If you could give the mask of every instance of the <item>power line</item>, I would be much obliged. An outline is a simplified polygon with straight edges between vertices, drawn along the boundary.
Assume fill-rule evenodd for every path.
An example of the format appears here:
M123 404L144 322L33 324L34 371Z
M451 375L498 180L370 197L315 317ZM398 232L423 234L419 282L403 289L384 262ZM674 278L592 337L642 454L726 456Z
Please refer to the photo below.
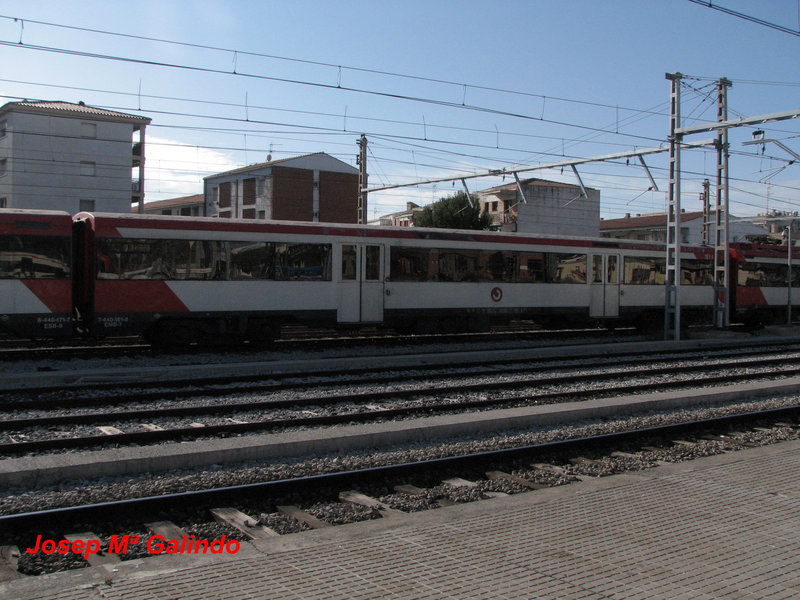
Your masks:
M769 22L759 18L724 7L718 5L714 5L712 2L703 0L689 0L690 2L737 17L781 32L800 37L800 31L791 29L774 23Z
M88 58L184 70L195 72L232 76L306 86L322 89L344 91L381 97L459 109L526 120L542 122L590 131L635 138L652 141L653 138L631 134L623 134L590 126L571 123L481 106L387 92L317 82L240 72L188 65L149 60L83 51L5 41L0 41L0 46L4 46Z
M231 108L261 110L327 117L340 119L344 117L355 120L411 126L419 126L421 123L396 119L387 119L311 111L226 102L145 94L69 86L46 84L5 79L0 78L0 82L65 89L149 99L162 100L219 106ZM427 123L428 128L519 137L534 139L551 140L564 140L577 143L590 143L580 138L568 138L538 135L493 129L487 129ZM139 108L117 108L121 110L135 110L139 112L149 112L148 109ZM348 134L355 131L344 128L333 130ZM606 145L626 145L620 142L601 142ZM19 96L7 96L0 95L0 97L10 99L23 99ZM197 116L186 113L180 113L166 113L184 116ZM252 130L237 129L230 132L248 132ZM648 113L666 117L667 113ZM151 127L167 127L166 125L152 124ZM211 115L206 118L217 118ZM248 123L253 121L246 119Z
M238 55L255 57L295 63L326 67L339 70L347 70L453 86L463 89L473 89L535 98L552 101L572 103L605 108L639 112L639 109L612 105L597 102L559 97L468 83L368 68L340 65L324 62L235 49L152 37L83 27L73 26L4 15L0 15L0 18L23 23L31 23L44 26L98 34L167 44L198 49L209 50L231 54L235 57ZM22 44L22 37L17 44Z

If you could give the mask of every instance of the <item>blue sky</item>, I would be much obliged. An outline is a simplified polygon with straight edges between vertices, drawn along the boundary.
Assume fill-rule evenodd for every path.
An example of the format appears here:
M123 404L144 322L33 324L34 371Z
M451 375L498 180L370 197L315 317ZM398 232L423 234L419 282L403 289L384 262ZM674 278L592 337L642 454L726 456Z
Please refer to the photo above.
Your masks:
M354 166L359 134L369 138L370 185L390 185L660 146L668 136L669 83L664 73L679 71L690 76L682 93L685 124L716 120L714 79L727 76L733 83L728 95L731 118L800 109L800 35L791 35L684 0L377 1L142 1L134 4L114 1L5 1L0 4L0 40L4 59L0 90L3 102L27 98L79 101L148 116L147 199L158 200L202 192L202 177L238 166L323 150ZM731 213L742 217L770 210L800 210L800 164L787 165L790 156L776 146L742 146L752 138L753 127L731 130ZM636 160L589 164L578 168L585 184L601 190L601 215L606 218L665 210L667 153L647 157L660 191L648 191L649 181ZM370 194L370 217L402 209L409 200L423 205L462 188L460 182L402 188ZM716 4L799 31L799 0L717 0ZM702 179L715 177L716 154L711 150L684 152L684 208L696 211ZM800 119L767 125L767 135L800 153ZM557 169L522 174L575 183L573 172ZM471 191L513 181L496 177L468 180Z

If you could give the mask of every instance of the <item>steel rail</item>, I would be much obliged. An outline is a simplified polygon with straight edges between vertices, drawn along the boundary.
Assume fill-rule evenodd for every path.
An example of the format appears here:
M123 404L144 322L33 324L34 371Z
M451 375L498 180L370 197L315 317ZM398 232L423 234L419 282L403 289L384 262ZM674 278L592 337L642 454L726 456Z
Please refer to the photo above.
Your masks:
M543 377L529 377L507 381L483 382L473 384L445 385L396 390L373 391L353 394L328 394L324 396L303 396L282 400L248 401L225 404L212 404L159 408L151 408L112 412L107 411L65 415L49 415L38 417L6 418L0 422L0 432L32 427L46 427L71 424L93 424L114 421L136 420L177 416L222 415L245 411L314 406L327 406L343 403L355 403L444 394L456 392L477 392L501 389L517 389L543 383L550 385L561 385L589 380L604 381L641 375L670 375L678 373L700 373L719 369L774 366L789 362L792 358L780 357L763 359L748 362L730 361L703 365L627 368L614 369L598 373L561 375ZM280 383L235 390L225 390L223 394L200 391L199 395L231 395L243 393L250 394L268 391L287 391ZM476 374L472 372L468 376L505 375L528 371L546 371L545 367L520 367L506 371L486 370ZM421 378L407 377L363 378L358 382L376 385L401 382L406 383ZM171 392L163 392L147 400L158 400L179 395ZM436 375L442 379L464 378L464 373ZM783 370L781 374L800 374L799 368ZM352 382L332 382L326 385L352 385ZM26 405L15 409L30 410L30 406ZM134 396L133 400L142 400L141 396ZM190 395L198 395L194 390Z
M0 515L0 529L6 536L13 533L51 528L63 530L66 523L82 523L108 520L119 521L121 514L130 519L145 514L152 514L175 509L196 508L222 502L234 502L253 497L261 499L298 492L311 488L351 486L358 481L374 481L377 477L402 479L417 474L427 473L441 477L445 469L475 469L482 465L499 461L528 460L556 453L566 454L607 447L620 447L654 438L666 439L689 435L711 429L726 428L742 426L753 427L756 422L767 419L800 418L800 406L780 408L624 431L598 435L433 459L415 462L374 467L358 470L326 473L295 478L184 492L22 513Z
M0 392L0 410L6 411L25 410L39 410L96 406L110 400L115 404L161 400L166 397L173 399L194 397L199 395L216 397L241 393L259 393L283 391L309 387L310 383L302 382L287 385L283 380L305 378L340 377L334 381L314 381L312 385L332 385L336 386L355 385L364 383L385 384L401 381L397 376L374 377L375 371L393 370L390 366L378 368L349 369L324 375L316 371L278 373L259 376L246 375L204 380L198 384L197 380L178 380L149 384L143 387L159 387L157 391L143 392L139 385L122 388L120 384L103 384L103 387L112 387L114 394L111 398L94 396L61 398L65 390L58 390L58 397L41 397L42 390L37 391L28 388L14 392L6 392L5 395L37 395L34 400L1 399L4 394ZM533 359L525 358L515 362L523 366L508 369L512 364L505 360L486 360L477 365L468 364L469 376L493 375L498 373L497 366L502 366L504 373L524 371L532 373L555 369L549 363L569 361L573 362L578 359L559 356ZM702 349L692 348L678 351L655 350L638 352L634 357L629 351L615 352L611 350L597 354L580 356L580 361L625 357L624 364L651 363L653 355L688 355L708 352ZM437 364L424 364L410 370L421 372L440 370L448 366ZM800 348L800 343L788 341L763 345L764 347L783 346L783 351L790 351L792 347ZM738 358L762 354L764 350L755 349L749 346L747 350L735 353ZM449 374L436 374L441 378L464 377L464 372ZM249 385L245 389L236 384L258 382L266 379L274 382ZM421 379L423 375L409 377L407 372L401 380L405 382ZM278 403L273 404L265 403L265 408L284 406ZM732 345L714 348L716 350L738 348ZM135 392L122 392L132 388ZM529 366L534 360L539 364ZM213 408L225 409L215 404ZM342 379L343 374L350 378ZM45 389L54 392L52 388Z
M636 392L693 387L705 384L715 384L766 378L776 374L783 377L800 373L800 367L792 369L766 373L728 374L670 382L631 384L613 388L588 389L548 393L537 395L478 399L455 403L451 402L338 414L226 424L166 429L162 430L68 438L60 438L0 444L0 455L19 455L33 452L114 445L126 445L201 438L214 436L311 426L334 425L356 421L364 422L425 414L435 414L519 403L551 404L589 397L597 398ZM356 397L361 399L382 394L391 395L393 392L379 392ZM458 388L446 388L452 391L462 391L468 388L463 386ZM413 390L413 395L422 395L421 390ZM317 405L327 398L317 398Z

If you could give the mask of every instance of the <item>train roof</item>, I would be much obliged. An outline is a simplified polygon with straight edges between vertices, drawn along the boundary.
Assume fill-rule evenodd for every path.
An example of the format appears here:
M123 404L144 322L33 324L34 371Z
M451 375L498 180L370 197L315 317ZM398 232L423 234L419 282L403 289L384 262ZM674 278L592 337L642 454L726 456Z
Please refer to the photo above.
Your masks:
M70 214L64 211L19 209L0 209L0 234L53 235L69 236L71 234L72 218Z
M107 228L141 228L222 231L239 231L273 233L291 233L311 235L326 235L334 237L350 237L460 241L474 241L486 243L521 244L543 243L614 248L623 247L636 247L654 249L662 248L663 244L630 240L502 232L483 230L462 230L410 227L390 227L367 225L286 221L257 221L246 219L224 219L208 217L196 217L110 213L79 213L75 219L91 216L101 230Z
M188 230L226 232L273 233L338 237L353 237L369 239L414 240L437 240L453 242L476 242L483 243L531 245L537 244L610 249L660 251L665 248L665 243L611 238L570 236L487 231L483 230L462 230L410 227L389 227L366 225L288 221L257 221L249 219L223 219L211 217L198 217L112 213L79 213L74 219L91 218L99 234L118 235L118 228L144 229ZM742 244L732 243L731 247L746 255L772 257L786 256L785 247L756 244ZM682 251L695 253L698 257L713 254L713 247L689 244L682 244ZM796 248L792 254L800 259L800 248Z

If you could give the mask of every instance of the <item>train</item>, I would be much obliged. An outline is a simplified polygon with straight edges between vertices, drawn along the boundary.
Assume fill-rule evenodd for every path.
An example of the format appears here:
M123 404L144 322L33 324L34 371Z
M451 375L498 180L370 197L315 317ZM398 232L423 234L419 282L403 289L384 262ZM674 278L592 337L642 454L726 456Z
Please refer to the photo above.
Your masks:
M0 213L0 332L33 339L84 337L140 336L153 345L180 346L272 342L288 324L343 328L384 327L407 333L483 331L496 324L530 319L548 325L603 324L613 327L629 323L645 329L664 327L666 258L665 245L652 242L511 233L293 222L262 222L216 218L90 213L3 209ZM728 297L734 319L767 322L785 320L790 293L795 309L800 301L800 291L788 287L787 246L732 243ZM711 322L715 302L713 248L684 244L681 248L681 322ZM792 270L792 288L800 287L800 266ZM800 258L800 250L794 247L792 260Z

